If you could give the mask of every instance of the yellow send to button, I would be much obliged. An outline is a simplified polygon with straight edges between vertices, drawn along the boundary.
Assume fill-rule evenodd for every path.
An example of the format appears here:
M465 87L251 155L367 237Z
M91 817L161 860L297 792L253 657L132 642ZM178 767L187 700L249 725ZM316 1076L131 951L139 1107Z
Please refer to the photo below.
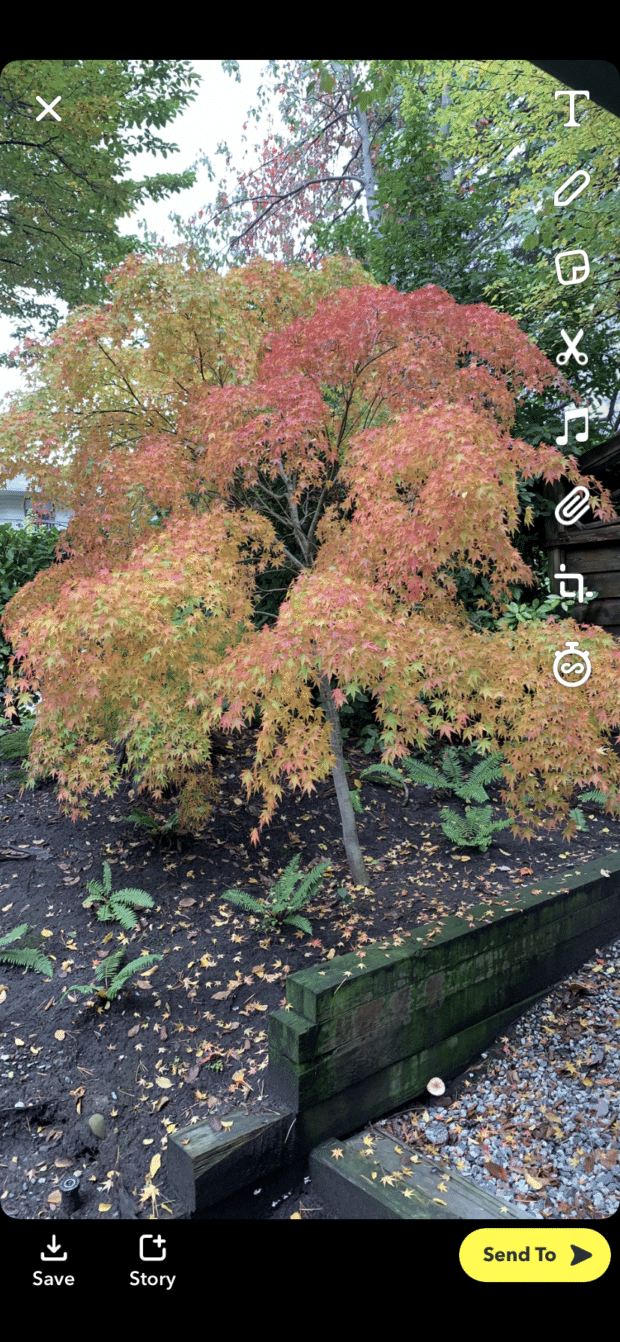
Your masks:
M493 1226L475 1231L466 1236L460 1248L459 1259L463 1271L474 1280L484 1282L590 1282L602 1276L608 1268L612 1253L605 1238L596 1231L576 1225L570 1228L541 1227L524 1229L497 1228Z

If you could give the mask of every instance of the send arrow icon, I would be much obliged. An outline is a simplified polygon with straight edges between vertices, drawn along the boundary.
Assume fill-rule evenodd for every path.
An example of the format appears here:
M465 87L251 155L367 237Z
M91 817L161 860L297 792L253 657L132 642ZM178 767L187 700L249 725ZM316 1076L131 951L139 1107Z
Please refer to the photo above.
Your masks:
M51 1252L52 1256L51 1258L41 1252L40 1257L42 1261L65 1261L67 1258L67 1253L60 1255L58 1251L59 1251L61 1247L60 1243L56 1240L55 1234L53 1234L51 1243L46 1246Z
M570 1245L574 1255L571 1263L571 1267L576 1265L592 1257L591 1253L582 1249L574 1245Z

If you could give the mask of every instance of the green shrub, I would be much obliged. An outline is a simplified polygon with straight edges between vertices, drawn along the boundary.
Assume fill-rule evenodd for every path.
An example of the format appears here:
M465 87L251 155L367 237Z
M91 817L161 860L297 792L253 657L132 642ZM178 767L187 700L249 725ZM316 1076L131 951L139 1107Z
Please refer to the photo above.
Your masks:
M55 548L62 532L56 527L40 527L33 531L15 528L9 524L0 524L0 606L2 610L20 588L34 579L38 572L51 566L55 562ZM0 689L5 685L9 659L13 651L0 629Z
M571 614L577 602L577 591L566 597L551 592L549 574L544 560L543 566L531 563L531 555L526 561L532 565L535 576L538 580L536 588L539 594L531 601L524 602L522 598L524 589L517 585L509 585L512 593L512 598L503 614L495 619L490 610L479 607L479 601L483 599L490 607L492 599L492 590L488 577L478 571L462 567L457 570L447 570L449 576L454 579L457 590L457 599L466 611L469 621L475 628L493 631L504 628L516 629L519 624L540 622L555 614L562 618ZM589 603L599 595L596 591L586 591L583 598Z
M508 605L506 610L496 623L497 628L507 628L514 630L522 623L531 624L545 620L551 615L556 615L560 618L570 615L577 602L577 593L567 598L548 592L546 596L541 599L537 598L530 603L521 603L521 590L516 588L515 597ZM584 594L584 601L589 602L593 600L599 595L597 591L586 590ZM549 584L548 578L546 585L548 590Z
M0 759L7 761L25 760L28 756L30 739L34 724L34 718L30 721L26 722L16 731L9 730L6 725L8 720L4 719L4 726L0 725Z

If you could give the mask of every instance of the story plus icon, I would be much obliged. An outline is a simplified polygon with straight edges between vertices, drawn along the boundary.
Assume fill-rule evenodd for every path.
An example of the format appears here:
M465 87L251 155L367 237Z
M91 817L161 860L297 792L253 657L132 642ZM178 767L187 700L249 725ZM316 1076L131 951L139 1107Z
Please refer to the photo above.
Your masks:
M139 1256L142 1261L163 1261L166 1257L166 1241L160 1234L153 1236L149 1234L144 1234L140 1236L139 1245ZM147 1252L147 1241L150 1249L154 1247L160 1249L160 1253Z

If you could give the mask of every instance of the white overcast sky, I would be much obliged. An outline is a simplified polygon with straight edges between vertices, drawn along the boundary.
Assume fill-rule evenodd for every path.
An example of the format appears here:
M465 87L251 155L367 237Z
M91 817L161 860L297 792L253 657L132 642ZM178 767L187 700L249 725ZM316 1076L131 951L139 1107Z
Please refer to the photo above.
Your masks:
M137 221L144 218L148 228L169 244L178 244L181 240L168 216L174 213L186 220L206 205L214 205L218 183L225 177L234 185L233 167L255 166L259 156L254 154L253 145L262 143L269 130L278 133L284 130L278 111L279 97L269 97L264 116L259 122L247 117L250 107L258 107L257 89L262 82L270 92L274 86L267 59L239 61L241 82L224 72L220 60L191 61L191 67L203 77L196 97L177 118L161 128L152 128L154 134L166 142L178 144L178 152L165 157L146 153L128 157L127 176L138 180L159 172L179 172L191 166L199 155L207 153L216 178L210 183L207 168L198 167L195 187L173 194L160 202L145 200L132 217L117 220L118 233L144 236L137 228ZM0 367L0 397L27 384L18 370ZM3 354L16 346L10 334L14 319L0 315L0 349ZM222 142L226 143L231 152L231 166L227 171L225 156L216 154L216 146ZM59 304L60 313L66 314L66 305ZM273 119L271 128L268 123L270 113ZM242 129L247 120L247 131Z

